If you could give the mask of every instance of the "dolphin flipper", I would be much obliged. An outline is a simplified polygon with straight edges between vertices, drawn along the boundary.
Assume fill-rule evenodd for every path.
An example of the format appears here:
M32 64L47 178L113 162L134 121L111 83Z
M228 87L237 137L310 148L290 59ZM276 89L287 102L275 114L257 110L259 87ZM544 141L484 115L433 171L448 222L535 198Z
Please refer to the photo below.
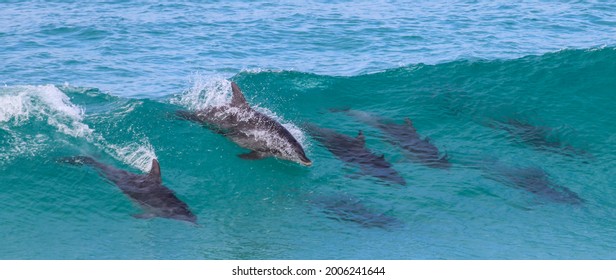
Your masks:
M239 154L238 157L239 157L246 160L256 160L265 158L266 156L262 153L255 151L250 151L252 152L241 154Z

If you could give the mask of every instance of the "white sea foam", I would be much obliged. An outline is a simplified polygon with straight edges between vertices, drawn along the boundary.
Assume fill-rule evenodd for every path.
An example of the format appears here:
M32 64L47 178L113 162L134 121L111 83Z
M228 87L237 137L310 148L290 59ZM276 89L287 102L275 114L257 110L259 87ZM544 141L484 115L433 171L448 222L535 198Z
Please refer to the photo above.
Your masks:
M305 150L308 146L305 133L297 126L293 123L287 121L279 116L275 113L268 109L258 106L253 106L253 109L270 117L275 120L286 128L300 144Z
M28 155L33 156L46 147L50 139L48 135L26 131L17 128L31 122L40 122L45 123L62 133L77 138L82 138L108 153L118 160L144 171L149 171L152 159L156 158L154 150L146 137L141 137L139 143L135 142L120 145L108 143L106 139L83 122L85 115L84 109L72 103L67 95L53 85L46 85L42 86L23 86L5 87L0 90L0 129L5 131L8 147L0 147L0 160L7 161L21 155Z
M229 103L232 95L231 90L231 83L226 79L221 76L208 77L195 74L191 79L192 87L183 94L171 100L171 103L183 106L191 110L201 110L205 108L212 107L221 106Z
M284 70L280 69L273 69L255 68L244 68L239 72L252 73L250 74L267 73L281 73L285 71L294 71L294 69L293 68Z
M103 145L106 151L117 159L122 161L145 172L150 172L152 160L157 158L153 147L146 138L142 138L144 139L139 143L134 142L121 145L107 144L109 145Z
M7 135L4 141L5 145L0 146L0 165L3 163L8 162L15 158L23 155L32 156L36 155L39 152L47 147L47 143L48 137L44 135L40 134L34 135L21 135L9 130L4 127L0 126L0 129L5 130Z
M19 126L25 123L31 117L45 121L50 125L56 128L61 132L76 137L89 137L92 131L88 126L82 123L84 112L82 108L71 103L68 97L53 85L47 85L43 86L21 86L5 88L0 95L0 123L12 122L12 126Z
M25 93L17 93L19 94L5 95L0 95L0 123L8 122L9 120L14 119L15 122L18 123L24 119L28 119L28 112L26 109L26 105L28 97L25 96Z

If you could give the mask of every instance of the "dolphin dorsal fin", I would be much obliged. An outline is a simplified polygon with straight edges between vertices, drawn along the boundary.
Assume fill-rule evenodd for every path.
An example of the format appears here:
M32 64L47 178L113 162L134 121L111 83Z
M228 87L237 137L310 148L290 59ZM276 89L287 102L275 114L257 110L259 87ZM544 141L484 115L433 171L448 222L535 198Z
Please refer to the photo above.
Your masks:
M358 140L362 143L363 146L365 143L365 137L362 130L359 130L358 134L356 138Z
M407 117L405 119L405 123L409 126L410 130L414 132L416 131L415 126L414 128L413 123L411 119Z
M148 175L156 178L161 179L161 172L159 163L157 159L153 159L152 162L152 166L150 171Z
M231 82L232 92L233 93L231 101L231 105L234 106L239 106L248 105L246 100L238 85L235 82Z
M413 124L410 118L407 117L404 119L406 124L412 127L413 125Z

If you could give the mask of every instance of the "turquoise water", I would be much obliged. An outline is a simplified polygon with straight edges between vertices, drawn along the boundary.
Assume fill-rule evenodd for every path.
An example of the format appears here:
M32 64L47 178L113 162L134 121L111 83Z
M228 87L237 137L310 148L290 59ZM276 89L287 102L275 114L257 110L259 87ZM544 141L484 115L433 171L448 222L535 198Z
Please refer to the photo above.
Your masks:
M112 2L0 2L0 135L0 259L538 259L612 259L616 257L616 191L613 180L616 176L616 48L616 5L607 1L551 3L533 0L522 4L491 1L429 3L318 1L305 4L229 1L208 3L174 2L167 4ZM251 105L282 122L304 146L313 167L270 158L256 161L242 160L235 155L246 152L228 139L194 123L176 118L174 112L226 101L230 93L228 78L238 83ZM130 217L140 211L119 189L89 168L56 163L57 157L88 154L108 164L136 173L148 172L152 158L160 160L163 182L198 215L198 226L162 218L146 220ZM367 148L384 157L405 178L406 187L361 174L357 166L343 163L304 130L307 122L354 137L363 129ZM451 163L451 168L432 168L415 160L379 129L337 110L350 108L402 124L408 116L421 136L428 138ZM564 188L580 198L580 202L564 201L531 189L547 180L552 189Z

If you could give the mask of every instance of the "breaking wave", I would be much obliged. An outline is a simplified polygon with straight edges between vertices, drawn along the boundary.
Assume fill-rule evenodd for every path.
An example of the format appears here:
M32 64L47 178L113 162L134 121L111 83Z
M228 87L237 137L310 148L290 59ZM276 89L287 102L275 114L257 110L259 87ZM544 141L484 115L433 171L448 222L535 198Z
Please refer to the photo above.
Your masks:
M0 160L4 163L20 156L28 156L33 157L44 151L62 146L69 146L79 150L80 144L73 140L84 140L118 160L146 172L150 169L151 162L156 156L153 148L145 137L141 143L111 143L100 133L86 123L88 117L84 108L72 103L70 98L64 92L54 85L42 85L38 86L26 85L24 86L7 86L0 89L0 126L3 136L0 141L4 142L0 147Z

